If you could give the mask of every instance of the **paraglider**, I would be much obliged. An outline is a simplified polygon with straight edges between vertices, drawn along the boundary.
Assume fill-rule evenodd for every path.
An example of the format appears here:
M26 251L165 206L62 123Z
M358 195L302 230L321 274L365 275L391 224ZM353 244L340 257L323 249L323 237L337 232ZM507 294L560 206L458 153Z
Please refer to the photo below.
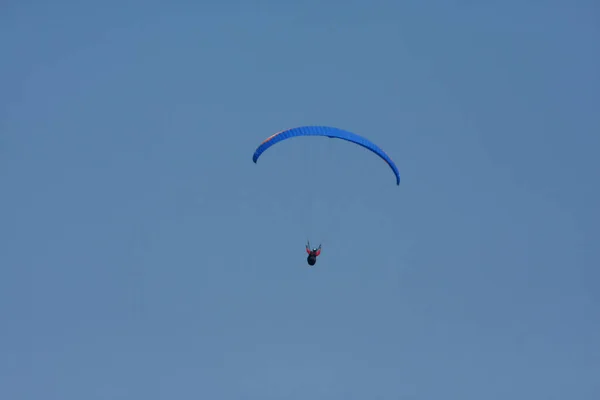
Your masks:
M315 248L311 250L310 246L310 242L308 242L306 246L306 251L308 255L307 260L307 261L310 266L314 266L317 260L317 257L320 255L321 251L321 246L320 244L318 248Z
M400 175L397 167L390 157L379 147L369 140L354 133L337 128L324 126L302 126L281 131L270 136L261 143L257 148L253 156L253 162L256 163L263 153L277 143L290 138L306 136L318 136L344 140L358 145L376 154L384 161L385 161L394 174L396 180L396 184L400 185ZM321 251L321 245L317 248L311 249L310 244L306 244L306 251L308 254L307 261L310 266L314 266Z
M381 149L376 145L367 139L354 133L336 128L324 126L304 126L278 132L264 140L256 150L253 156L253 162L257 163L258 159L264 152L275 144L282 141L293 137L308 136L320 136L345 140L357 144L371 151L376 154L385 161L392 170L396 178L397 185L400 185L400 175L397 167L390 157Z

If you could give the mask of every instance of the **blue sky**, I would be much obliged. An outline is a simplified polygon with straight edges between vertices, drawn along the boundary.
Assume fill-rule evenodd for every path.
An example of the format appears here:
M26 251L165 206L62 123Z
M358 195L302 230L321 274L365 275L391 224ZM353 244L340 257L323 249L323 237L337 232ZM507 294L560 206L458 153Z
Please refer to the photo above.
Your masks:
M499 2L396 1L200 2L113 1L101 2L5 2L0 19L0 180L3 192L0 198L0 397L8 399L367 399L596 399L600 397L599 228L600 69L598 5L591 1L508 1ZM398 188L388 167L372 153L344 142L306 138L278 144L253 165L251 158L256 146L272 133L289 127L315 124L336 126L367 136L387 151L399 167L403 181ZM306 268L304 245L307 237L325 246L315 269Z

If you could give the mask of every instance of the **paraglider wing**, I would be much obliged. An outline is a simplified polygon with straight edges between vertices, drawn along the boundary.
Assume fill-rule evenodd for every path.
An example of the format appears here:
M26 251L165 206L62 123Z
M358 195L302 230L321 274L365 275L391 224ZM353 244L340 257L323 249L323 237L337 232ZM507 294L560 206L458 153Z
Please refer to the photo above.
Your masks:
M304 126L281 131L267 138L256 150L253 156L253 161L255 164L262 153L275 144L282 141L293 137L304 136L321 136L345 140L359 145L373 152L383 159L389 166L395 174L397 185L400 185L400 175L398 169L395 164L387 154L376 145L367 139L354 133L333 127L319 126Z

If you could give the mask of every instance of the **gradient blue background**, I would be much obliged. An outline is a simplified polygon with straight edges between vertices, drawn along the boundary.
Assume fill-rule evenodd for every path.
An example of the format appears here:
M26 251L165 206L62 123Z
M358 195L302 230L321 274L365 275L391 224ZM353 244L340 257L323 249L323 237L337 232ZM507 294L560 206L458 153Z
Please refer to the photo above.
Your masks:
M600 398L599 204L600 92L599 7L594 1L277 1L169 2L124 0L100 2L4 1L0 13L0 398L8 400L179 399L331 399L590 400ZM275 131L304 124L332 125L370 137L396 160L403 179L399 188L386 165L367 151L340 142L293 139L269 150L255 166L250 159L257 145ZM316 268L306 268L304 245L307 235L325 246Z

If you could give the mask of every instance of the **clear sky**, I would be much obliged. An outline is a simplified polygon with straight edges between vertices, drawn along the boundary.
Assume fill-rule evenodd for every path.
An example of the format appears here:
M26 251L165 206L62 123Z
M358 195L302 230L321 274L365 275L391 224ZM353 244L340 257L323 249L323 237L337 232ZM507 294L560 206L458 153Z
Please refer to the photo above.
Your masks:
M182 399L324 399L595 400L600 398L600 189L600 46L600 9L595 1L282 1L160 2L156 1L54 2L7 0L0 10L0 398L9 400ZM390 169L372 153L338 140L295 138L271 148L255 165L250 158L265 137L285 128L314 124L340 127L371 138L395 160L403 177L399 188ZM325 247L315 269L306 267L305 239Z

